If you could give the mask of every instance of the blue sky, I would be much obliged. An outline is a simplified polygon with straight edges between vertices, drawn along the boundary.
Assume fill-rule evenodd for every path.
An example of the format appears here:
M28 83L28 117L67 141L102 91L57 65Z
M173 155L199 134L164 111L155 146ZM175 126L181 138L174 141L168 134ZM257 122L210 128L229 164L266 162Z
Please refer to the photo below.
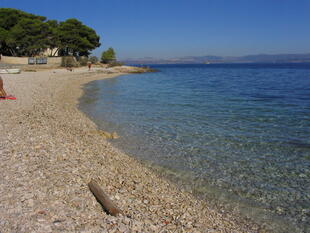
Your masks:
M264 53L270 54L279 53L310 53L310 0L90 0L0 0L0 7L16 8L31 13L45 16L49 19L54 19L62 21L68 18L76 18L94 29L100 35L102 46L94 51L94 55L98 55L104 50L111 46L115 49L119 59L148 57L167 58L186 56L217 55L237 56L242 55Z

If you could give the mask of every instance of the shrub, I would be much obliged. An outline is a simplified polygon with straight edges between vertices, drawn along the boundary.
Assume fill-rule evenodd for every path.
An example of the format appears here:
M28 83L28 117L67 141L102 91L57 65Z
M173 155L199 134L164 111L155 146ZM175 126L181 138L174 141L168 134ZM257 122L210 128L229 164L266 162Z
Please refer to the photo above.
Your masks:
M88 57L84 56L82 56L78 58L78 61L81 66L86 66L88 62Z
M98 57L94 56L91 56L89 59L89 61L93 64L99 63L97 62L99 61Z
M115 52L113 48L109 48L109 49L103 52L101 56L101 62L105 64L107 64L112 63L116 61L116 57Z
M76 61L75 57L71 56L66 56L62 57L62 59L61 66L64 67L77 67L78 65L77 61Z
M109 67L121 66L125 64L124 63L117 61L112 61L114 62L109 62L108 64L108 68Z

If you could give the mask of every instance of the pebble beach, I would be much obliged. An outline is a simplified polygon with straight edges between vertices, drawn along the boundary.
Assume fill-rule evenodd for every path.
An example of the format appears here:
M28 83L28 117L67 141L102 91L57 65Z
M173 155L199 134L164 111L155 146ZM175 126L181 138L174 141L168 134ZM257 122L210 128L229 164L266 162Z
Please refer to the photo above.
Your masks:
M4 87L7 93L15 96L17 100L0 100L1 121L0 126L0 228L0 233L13 232L267 232L249 221L239 219L234 213L212 208L207 201L197 199L190 193L180 189L144 166L138 161L113 147L92 121L77 108L79 98L83 93L82 89L83 85L95 80L114 77L130 72L125 68L116 68L112 69L94 68L90 71L83 66L71 72L64 69L39 70L35 72L23 72L19 74L3 74ZM113 217L105 212L90 191L87 185L91 180L95 180L122 211L124 215Z

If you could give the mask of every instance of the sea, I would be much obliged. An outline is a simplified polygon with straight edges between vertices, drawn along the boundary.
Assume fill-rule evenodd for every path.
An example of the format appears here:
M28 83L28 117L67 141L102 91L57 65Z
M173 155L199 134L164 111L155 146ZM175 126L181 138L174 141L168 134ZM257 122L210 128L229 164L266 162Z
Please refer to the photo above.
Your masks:
M103 130L116 133L121 137L110 142L116 147L150 167L166 178L200 198L207 199L214 207L232 211L242 218L249 219L273 232L309 232L310 196L310 63L304 64L188 64L150 65L159 72L125 75L114 78L90 82L84 86L84 94L79 101L79 108L84 112Z

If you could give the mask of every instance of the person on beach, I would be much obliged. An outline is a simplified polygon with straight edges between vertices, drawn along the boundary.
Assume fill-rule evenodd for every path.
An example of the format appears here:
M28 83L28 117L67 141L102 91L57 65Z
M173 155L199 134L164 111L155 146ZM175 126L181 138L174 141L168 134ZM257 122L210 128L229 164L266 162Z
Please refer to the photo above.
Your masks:
M9 100L7 99L12 100L16 100L16 97L15 97L11 95L7 95L7 94L4 89L3 86L3 81L0 75L0 99L2 100L4 99Z
M0 98L5 98L7 95L3 87L3 81L0 75Z
M89 61L88 63L87 61L88 69L90 71L92 63Z

